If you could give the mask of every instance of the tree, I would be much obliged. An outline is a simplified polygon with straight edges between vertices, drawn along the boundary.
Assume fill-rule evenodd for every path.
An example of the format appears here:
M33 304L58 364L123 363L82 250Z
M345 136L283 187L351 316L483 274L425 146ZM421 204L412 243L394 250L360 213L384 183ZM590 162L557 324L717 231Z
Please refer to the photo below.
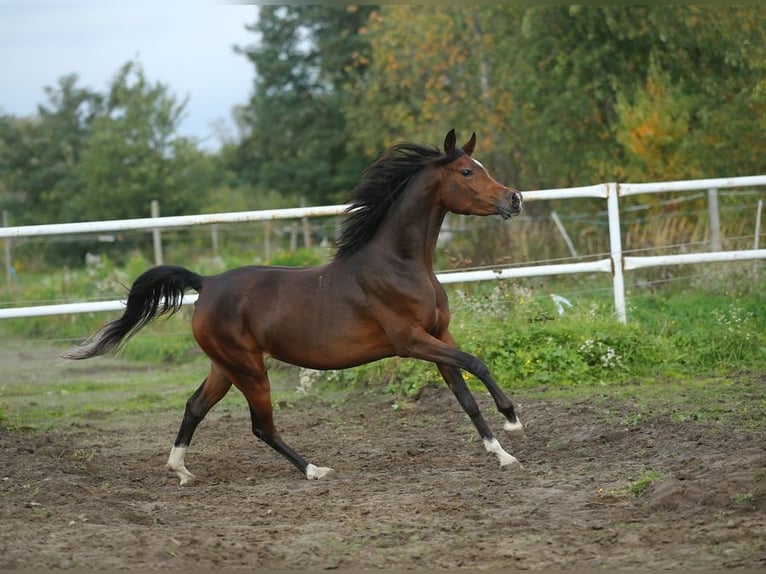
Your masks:
M38 113L36 117L19 119L11 116L0 117L0 181L4 190L3 206L13 211L15 220L19 224L49 223L69 220L67 209L69 200L82 191L82 181L75 169L80 161L92 123L101 111L102 99L99 94L77 85L78 76L69 74L59 80L57 87L45 87L47 102L38 106Z
M0 198L4 207L12 211L14 223L27 224L129 218L149 216L151 199L160 200L163 215L194 213L205 203L215 175L222 170L217 163L197 150L194 142L176 135L185 106L163 84L149 82L138 62L128 62L120 68L104 94L79 87L75 75L63 77L56 87L45 88L47 101L38 107L38 114L31 118L0 117ZM45 254L57 260L81 261L86 244L54 242L46 245ZM127 246L115 246L118 252Z
M368 154L394 140L410 136L436 143L445 122L463 131L478 129L483 153L488 143L491 164L501 177L522 188L561 187L636 177L712 176L756 172L764 152L764 67L766 63L763 12L759 7L687 6L460 6L439 4L425 7L388 5L372 14L367 32L373 53L368 72L354 88L357 105L348 111L348 120L360 144ZM637 158L632 147L643 116L665 122L665 140L650 157ZM672 161L664 155L671 149Z
M122 66L114 78L104 99L102 112L92 121L91 132L75 171L84 185L82 191L71 199L70 209L75 219L129 218L148 214L151 200L156 199L161 202L163 214L195 213L204 202L208 181L201 155L192 142L176 135L187 101L179 102L163 83L150 83L139 64L132 61Z
M728 7L689 6L682 8L655 9L649 14L653 36L649 52L650 64L644 77L629 90L624 91L618 101L616 131L625 153L625 176L633 180L698 178L761 173L766 166L766 140L762 137L766 127L766 25L762 9L755 7Z
M366 48L356 31L365 23L370 7L308 6L261 6L257 23L248 27L258 36L254 45L239 50L254 64L256 75L252 97L242 117L247 127L247 133L241 143L237 161L245 179L256 188L265 192L274 191L297 198L304 197L310 204L337 201L355 184L364 162L348 147L343 108L345 104L342 89L351 74L359 73L347 63Z

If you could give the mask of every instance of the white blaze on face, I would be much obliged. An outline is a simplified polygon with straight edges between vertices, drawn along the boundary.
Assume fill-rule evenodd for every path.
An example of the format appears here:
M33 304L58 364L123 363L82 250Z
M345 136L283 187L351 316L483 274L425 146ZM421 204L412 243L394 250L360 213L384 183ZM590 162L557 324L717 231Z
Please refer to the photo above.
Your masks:
M476 159L475 158L471 158L474 162L486 172L488 173L484 165Z

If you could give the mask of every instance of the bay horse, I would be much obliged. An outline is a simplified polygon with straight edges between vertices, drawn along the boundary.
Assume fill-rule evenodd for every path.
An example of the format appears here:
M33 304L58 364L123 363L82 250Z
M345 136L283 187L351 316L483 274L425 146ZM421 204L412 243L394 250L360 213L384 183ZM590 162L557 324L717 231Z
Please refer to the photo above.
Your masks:
M363 172L361 180L351 194L349 212L342 225L333 259L327 265L304 268L244 266L206 277L180 266L162 265L151 268L138 277L129 289L124 315L104 325L79 346L61 354L67 359L85 359L117 350L154 317L177 312L187 289L199 292L192 318L193 335L212 364L206 379L186 403L184 416L166 464L185 486L195 480L184 462L194 431L209 411L234 385L248 400L253 434L285 457L309 480L332 476L335 470L309 463L283 440L275 426L265 358L269 356L286 363L316 370L345 369L393 356L410 357L435 363L439 372L478 431L487 452L495 455L503 467L521 467L519 461L504 450L493 434L461 374L462 368L482 381L506 420L504 428L512 434L524 433L513 404L492 377L487 366L475 356L458 349L449 329L450 315L447 294L432 271L438 233L447 212L484 216L499 214L504 220L521 213L522 194L496 181L472 155L476 141L475 132L462 148L457 146L454 129L445 136L443 152L436 147L410 143L394 144Z

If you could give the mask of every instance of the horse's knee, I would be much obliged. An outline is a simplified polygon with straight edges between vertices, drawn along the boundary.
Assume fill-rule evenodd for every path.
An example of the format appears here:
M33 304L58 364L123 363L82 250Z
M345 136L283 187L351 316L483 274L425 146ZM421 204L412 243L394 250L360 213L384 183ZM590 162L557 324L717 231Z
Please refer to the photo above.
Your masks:
M487 365L480 359L476 357L472 357L468 370L474 375L478 378L483 381L491 377L490 371Z

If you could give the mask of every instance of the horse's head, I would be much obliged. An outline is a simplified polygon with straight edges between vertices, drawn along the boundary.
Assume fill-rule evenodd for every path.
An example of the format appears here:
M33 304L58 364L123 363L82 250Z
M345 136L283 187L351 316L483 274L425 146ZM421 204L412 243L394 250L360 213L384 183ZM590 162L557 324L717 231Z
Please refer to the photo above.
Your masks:
M459 153L456 159L443 165L446 174L441 187L442 199L448 210L455 213L470 215L488 215L499 214L505 219L519 215L522 207L522 194L496 181L481 163L471 157L476 143L475 132L462 147L463 154L456 147L456 137L454 129L447 133L444 144L444 150L448 157Z

